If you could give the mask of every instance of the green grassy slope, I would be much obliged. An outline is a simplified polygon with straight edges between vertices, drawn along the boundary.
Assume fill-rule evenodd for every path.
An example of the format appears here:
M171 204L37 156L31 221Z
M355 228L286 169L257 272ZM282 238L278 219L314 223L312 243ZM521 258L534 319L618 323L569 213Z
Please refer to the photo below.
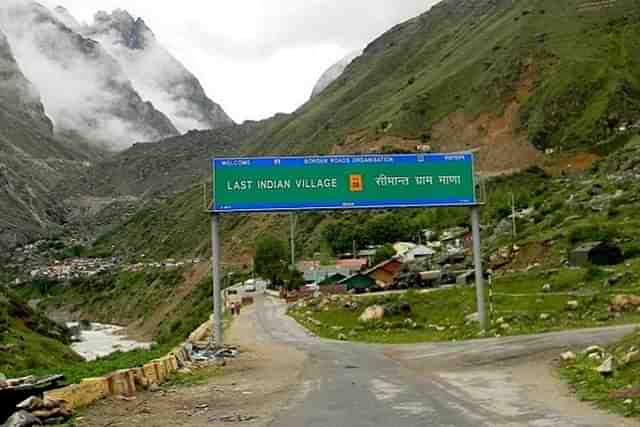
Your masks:
M55 369L82 360L69 348L70 338L68 330L28 307L26 303L12 293L0 287L0 348L0 371L9 376L35 368Z
M463 111L473 117L483 112L500 113L508 100L517 97L518 84L530 68L535 81L530 96L524 96L521 119L522 129L539 148L558 146L567 148L596 143L609 136L615 124L640 119L637 53L640 46L640 5L632 0L617 0L612 7L586 11L580 8L584 0L479 1L445 0L423 15L396 27L371 44L334 84L299 110L286 126L271 136L270 140L280 152L328 152L352 130L366 129L373 139L381 133L429 140L432 126L452 112Z

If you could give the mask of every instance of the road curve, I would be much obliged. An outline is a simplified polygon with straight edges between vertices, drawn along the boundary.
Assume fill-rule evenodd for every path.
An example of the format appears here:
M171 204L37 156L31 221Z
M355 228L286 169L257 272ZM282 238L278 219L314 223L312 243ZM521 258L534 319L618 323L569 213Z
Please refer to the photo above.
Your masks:
M308 356L301 383L284 409L276 415L270 427L409 427L426 426L459 427L510 427L521 426L544 427L623 427L640 426L638 422L607 414L575 400L554 376L549 361L557 353L568 348L580 348L593 344L606 345L634 330L634 326L564 332L541 335L451 343L388 346L347 343L319 339L311 335L285 314L285 306L273 297L257 297L254 318L258 341L288 345L304 351Z

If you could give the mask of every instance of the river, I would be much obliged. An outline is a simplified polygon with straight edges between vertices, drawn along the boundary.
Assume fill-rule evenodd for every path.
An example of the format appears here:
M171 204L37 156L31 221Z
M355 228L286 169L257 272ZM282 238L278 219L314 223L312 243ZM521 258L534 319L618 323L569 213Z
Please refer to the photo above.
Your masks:
M149 349L153 343L144 342L140 342L129 339L123 334L124 328L113 325L107 325L96 323L91 323L89 328L81 330L80 335L80 341L72 344L72 349L88 361L107 356L118 351L126 352L138 349ZM73 328L78 326L79 322L69 322L66 326Z

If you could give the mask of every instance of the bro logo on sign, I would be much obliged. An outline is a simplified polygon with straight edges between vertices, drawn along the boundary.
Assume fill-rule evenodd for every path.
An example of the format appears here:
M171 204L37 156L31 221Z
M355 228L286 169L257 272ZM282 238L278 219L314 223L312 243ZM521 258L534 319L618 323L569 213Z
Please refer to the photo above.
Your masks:
M364 188L363 183L363 179L361 175L351 175L350 178L350 192L363 192Z

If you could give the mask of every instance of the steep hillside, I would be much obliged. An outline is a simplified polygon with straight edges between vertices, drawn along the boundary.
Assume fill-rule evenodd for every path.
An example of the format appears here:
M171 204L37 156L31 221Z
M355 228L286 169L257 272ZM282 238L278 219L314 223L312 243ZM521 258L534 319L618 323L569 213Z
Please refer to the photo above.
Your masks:
M240 139L233 136L235 131L224 132L231 144L216 153L239 154L362 153L414 149L420 144L437 151L476 151L478 171L491 175L514 172L530 166L556 160L555 155L545 159L544 151L590 151L595 146L615 139L622 130L636 125L640 120L640 68L636 64L640 47L640 3L630 0L619 0L603 3L604 7L582 1L524 0L444 0L426 13L395 27L370 44L336 81L294 113L251 126L257 133L243 126ZM184 189L185 169L192 175L207 176L206 154L212 154L211 139L203 138L186 137L160 143L162 162L173 164L162 181L165 188ZM89 185L105 189L141 193L136 187L155 188L154 180L136 173L148 152L137 147L118 156L118 160L99 166L93 174L100 182ZM183 141L193 142L181 156L165 156L176 152L170 146ZM193 163L198 155L202 161Z
M137 196L167 194L183 191L195 182L207 177L210 172L209 157L219 155L256 153L264 146L266 138L287 120L288 116L281 115L261 122L247 122L243 124L210 131L191 131L184 135L154 143L136 144L131 148L96 165L82 179L65 182L60 191L68 196L90 195L103 197L133 195Z
M208 97L197 78L189 71L157 41L153 33L141 18L135 19L125 10L117 10L112 13L100 12L95 15L94 23L81 31L88 37L98 40L111 55L116 58L143 98L150 100L157 108L166 113L180 131L212 129L233 125L233 121L222 108Z
M45 234L52 224L62 222L63 212L61 201L52 194L52 189L62 178L85 172L91 150L86 147L65 143L53 138L51 121L46 115L37 90L24 75L16 62L11 49L4 35L0 31L0 74L3 78L0 82L0 253L8 247L20 244Z
M61 367L72 362L77 362L82 359L70 349L71 337L69 330L63 326L53 322L43 315L33 310L23 301L15 295L5 289L2 284L0 291L0 371L8 375L37 367L42 369Z
M318 80L312 91L311 98L317 96L342 75L350 63L363 53L361 51L351 53L333 65L324 72Z
M488 1L445 0L423 15L397 26L372 43L323 94L303 106L289 122L270 138L270 150L304 152L338 152L378 150L384 145L426 143L437 151L479 149L479 169L491 172L516 169L539 161L537 149L563 149L586 148L612 137L619 126L639 121L637 52L640 47L640 3L630 0L601 2L537 0L531 1L496 0Z
M113 148L123 148L137 141L155 140L179 133L169 119L149 102L145 102L133 87L120 66L96 41L84 37L67 27L50 11L43 6L30 0L10 0L0 5L0 24L8 39L14 54L23 72L38 89L47 113L53 119L56 134L68 138L83 139L97 146Z

